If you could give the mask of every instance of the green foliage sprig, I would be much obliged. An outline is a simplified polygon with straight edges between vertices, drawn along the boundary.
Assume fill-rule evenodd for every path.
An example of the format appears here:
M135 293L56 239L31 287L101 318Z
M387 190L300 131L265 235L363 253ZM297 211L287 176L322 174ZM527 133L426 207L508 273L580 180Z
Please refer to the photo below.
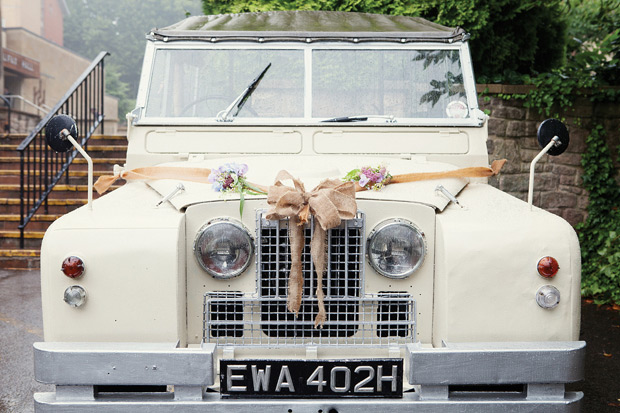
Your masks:
M582 158L582 165L584 169L583 183L585 188L589 191L588 217L585 222L577 226L582 252L582 295L593 296L596 303L620 303L620 242L618 234L620 234L620 186L615 179L615 170L611 154L605 139L606 134L605 129L600 125L596 125L586 141L587 149Z

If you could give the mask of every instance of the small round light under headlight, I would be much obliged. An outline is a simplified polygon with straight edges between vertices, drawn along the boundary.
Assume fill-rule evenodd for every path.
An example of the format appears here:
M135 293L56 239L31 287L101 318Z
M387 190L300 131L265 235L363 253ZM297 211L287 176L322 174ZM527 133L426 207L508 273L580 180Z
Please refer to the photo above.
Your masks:
M558 261L554 258L550 256L547 256L540 259L537 265L537 270L540 275L545 278L552 278L556 275L559 270L559 266Z
M80 286L75 285L67 288L64 293L64 301L72 307L76 308L81 306L85 303L86 299L86 291Z
M383 222L373 229L369 236L367 252L369 261L372 267L379 273L384 276L391 278L404 278L410 275L418 269L423 263L426 251L424 235L420 230L411 223L407 221L398 219L391 219Z
M61 271L68 277L73 279L78 278L83 275L85 268L82 259L76 256L68 256L63 262L61 266Z
M539 306L545 309L550 309L555 307L559 304L560 300L560 292L556 287L549 285L544 286L540 287L536 294L536 300Z
M206 225L199 231L194 244L194 252L198 262L202 268L214 277L222 279L235 277L243 273L248 266L253 252L253 244L251 236L245 228L239 223L221 220L211 222Z

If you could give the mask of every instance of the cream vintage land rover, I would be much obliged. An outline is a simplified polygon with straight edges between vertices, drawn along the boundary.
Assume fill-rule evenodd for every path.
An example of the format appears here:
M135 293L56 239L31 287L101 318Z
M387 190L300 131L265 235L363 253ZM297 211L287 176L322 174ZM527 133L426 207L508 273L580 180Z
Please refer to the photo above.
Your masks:
M34 344L36 380L55 385L55 392L35 394L36 412L427 412L577 412L583 395L564 386L582 379L585 342L578 341L580 321L580 249L572 226L553 215L490 186L487 177L500 173L501 161L490 165L487 153L487 117L478 107L467 34L417 18L351 13L305 11L196 16L148 34L136 109L129 116L127 161L94 185L100 192L121 177L127 184L56 221L46 233L41 254L42 299L45 341ZM532 161L532 191L536 161L547 153L558 154L568 145L568 131L558 120L547 120L539 128L540 155ZM48 126L47 135L52 144L73 141L77 132L67 116Z

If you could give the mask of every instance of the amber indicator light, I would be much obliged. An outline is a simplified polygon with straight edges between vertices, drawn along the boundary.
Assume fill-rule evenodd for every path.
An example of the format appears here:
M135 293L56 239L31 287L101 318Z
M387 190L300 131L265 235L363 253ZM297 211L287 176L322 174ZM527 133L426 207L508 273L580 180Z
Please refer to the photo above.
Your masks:
M558 261L554 257L547 256L540 259L537 266L538 273L545 278L550 278L554 277L557 273L559 269Z
M84 264L82 260L78 257L74 256L70 256L65 259L62 264L61 270L67 277L72 278L77 278L84 274Z

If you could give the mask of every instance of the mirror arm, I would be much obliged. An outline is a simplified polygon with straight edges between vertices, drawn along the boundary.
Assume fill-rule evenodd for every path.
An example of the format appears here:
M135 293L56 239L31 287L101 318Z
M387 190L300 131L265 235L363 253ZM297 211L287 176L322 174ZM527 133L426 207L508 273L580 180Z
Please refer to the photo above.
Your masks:
M529 185L528 194L528 203L531 211L533 207L533 197L534 183L535 165L542 157L545 154L554 146L559 146L561 143L559 136L554 136L552 140L548 143L532 161L530 167Z
M93 163L91 158L86 152L70 134L67 129L63 129L60 133L64 138L69 140L79 153L86 159L88 166L88 209L92 211L93 186Z

